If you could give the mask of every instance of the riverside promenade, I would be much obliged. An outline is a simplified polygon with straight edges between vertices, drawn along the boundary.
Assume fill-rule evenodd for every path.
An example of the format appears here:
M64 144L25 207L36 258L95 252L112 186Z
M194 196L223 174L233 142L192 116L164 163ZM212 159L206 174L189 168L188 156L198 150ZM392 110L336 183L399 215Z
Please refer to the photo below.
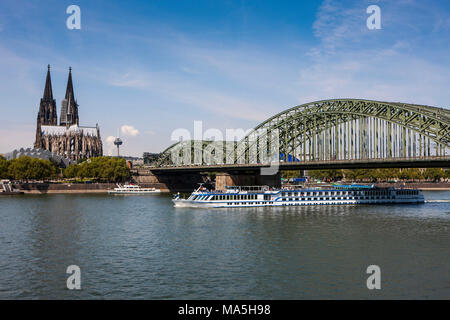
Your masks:
M26 194L72 194L93 193L106 193L117 185L113 183L89 183L91 184L78 183L15 183L15 187ZM431 182L418 182L410 183L398 182L396 183L375 183L375 186L384 188L389 187L395 187L414 188L431 191L443 191L450 190L450 182L439 182L435 183ZM149 187L160 188L162 193L178 192L177 190L170 190L165 188L164 184L158 183L139 183L143 187ZM309 187L314 186L318 187L322 185L318 184L308 184ZM188 192L190 190L186 190L179 190L179 192Z

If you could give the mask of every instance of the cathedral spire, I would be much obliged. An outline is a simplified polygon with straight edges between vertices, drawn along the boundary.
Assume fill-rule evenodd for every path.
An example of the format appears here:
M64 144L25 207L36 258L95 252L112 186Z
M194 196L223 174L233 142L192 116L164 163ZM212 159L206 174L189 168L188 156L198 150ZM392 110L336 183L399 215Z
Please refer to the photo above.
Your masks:
M52 86L51 82L50 69L50 65L48 65L48 69L47 74L43 98L44 101L52 101L53 99Z
M71 67L69 67L69 73L67 85L65 97L65 99L70 100L68 99L74 100L74 93L72 81Z
M41 137L41 126L46 125L57 125L57 113L56 102L53 98L50 71L50 65L48 65L45 87L43 96L40 102L39 109L37 117L37 124L35 146L37 148L41 148L43 143Z
M69 72L67 85L66 89L65 98L62 103L61 110L60 125L64 125L69 126L75 124L79 125L78 110L78 105L75 99L72 80L71 67L69 67Z

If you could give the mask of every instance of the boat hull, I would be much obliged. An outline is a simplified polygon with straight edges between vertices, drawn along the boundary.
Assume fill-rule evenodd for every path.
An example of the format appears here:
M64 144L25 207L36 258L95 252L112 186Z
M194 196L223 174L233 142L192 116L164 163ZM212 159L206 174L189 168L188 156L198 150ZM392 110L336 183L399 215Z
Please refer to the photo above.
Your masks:
M216 204L212 203L202 202L198 201L194 201L183 199L173 199L174 207L183 208L212 208L217 207Z
M12 192L0 192L0 195L22 195L25 193L21 191L14 191Z
M173 200L175 207L216 208L266 207L302 206L337 205L380 205L403 204L417 204L424 203L424 198L420 190L414 189L376 188L372 186L354 185L348 186L340 185L330 189L319 188L301 189L290 189L284 188L279 190L269 189L264 186L257 190L251 189L255 187L229 187L226 192L216 191L209 192L203 188L195 190L187 199L182 199L178 193Z
M110 190L109 189L108 194L128 194L137 195L154 194L160 194L161 192L160 190L152 191L118 191Z
M174 207L183 208L232 208L265 207L282 207L301 206L299 207L308 206L325 206L360 205L384 205L407 204L419 204L424 203L424 198L418 198L416 199L406 199L384 200L364 200L328 201L295 201L289 202L281 201L277 201L271 204L263 203L263 201L259 202L252 201L252 204L244 202L229 204L229 202L206 202L181 199L173 199Z

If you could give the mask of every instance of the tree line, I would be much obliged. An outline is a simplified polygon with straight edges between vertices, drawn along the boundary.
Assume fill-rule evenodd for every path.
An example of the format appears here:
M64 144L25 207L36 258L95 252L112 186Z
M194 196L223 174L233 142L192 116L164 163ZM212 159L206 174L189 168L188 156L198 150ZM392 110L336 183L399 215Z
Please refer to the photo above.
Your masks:
M49 160L45 160L34 158L27 156L23 156L19 158L11 160L6 160L4 157L0 156L0 178L5 179L22 180L40 180L56 178L59 170L57 165L53 162Z
M424 181L424 180L437 182L443 179L450 179L450 170L445 170L441 168L429 168L425 169L411 168L406 168L402 169L396 168L383 168L379 169L360 169L324 170L312 170L308 171L309 178L324 180L336 181L344 179L351 181L385 182L393 180Z
M11 160L7 160L0 155L0 179L7 179L24 181L33 180L46 180L66 178L77 179L89 179L104 182L121 182L130 179L130 172L125 159L121 158L107 157L98 157L89 159L77 164L70 164L66 169L59 168L57 164L50 160L46 160L24 156Z
M406 168L402 169L398 168L384 168L380 169L341 169L319 170L309 170L308 175L310 179L317 179L331 181L345 180L352 181L387 182L393 180L424 181L438 181L442 179L450 179L450 169L434 168L421 169L415 168ZM300 170L286 170L282 172L282 177L286 179L296 178L300 176Z
M65 178L90 178L90 179L108 182L122 182L128 180L131 175L125 159L114 157L95 157L77 164L70 165L65 169L63 174Z

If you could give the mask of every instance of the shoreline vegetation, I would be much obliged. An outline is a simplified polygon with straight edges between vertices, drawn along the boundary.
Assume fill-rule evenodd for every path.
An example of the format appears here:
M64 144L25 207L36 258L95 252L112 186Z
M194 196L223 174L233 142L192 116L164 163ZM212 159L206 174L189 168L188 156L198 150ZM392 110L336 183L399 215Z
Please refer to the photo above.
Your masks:
M433 182L450 181L450 169L436 168L428 168L424 169L414 168L406 168L402 169L398 168L383 168L379 169L342 169L320 170L308 170L308 176L310 181L314 180L318 180L326 182L334 182L339 181L347 183L355 182L376 183L381 183L385 182L390 183L400 182L407 183L426 183ZM282 172L282 177L285 179L297 178L300 174L298 170L287 170Z
M85 182L87 181L94 182L116 183L128 181L131 177L131 173L128 167L125 159L114 157L97 157L81 161L76 164L72 164L65 168L60 168L54 161L34 158L26 156L11 160L7 160L0 155L0 178L23 182L37 181L57 183L65 182L70 183Z

